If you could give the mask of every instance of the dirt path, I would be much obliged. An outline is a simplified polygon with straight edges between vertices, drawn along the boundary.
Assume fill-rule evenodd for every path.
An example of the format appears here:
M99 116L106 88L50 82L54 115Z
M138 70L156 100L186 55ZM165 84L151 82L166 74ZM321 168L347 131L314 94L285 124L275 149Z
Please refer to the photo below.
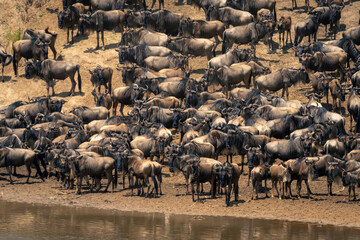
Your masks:
M312 199L286 199L281 201L275 198L264 199L264 194L260 195L262 199L255 201L250 201L251 188L247 186L247 175L242 175L240 182L240 201L226 209L223 196L216 199L210 199L208 195L201 196L202 201L193 203L190 195L186 196L183 175L169 176L168 167L165 167L163 190L165 194L159 198L148 199L136 196L130 196L130 191L119 187L116 193L87 193L87 189L82 196L75 195L73 190L65 190L54 180L47 180L44 184L37 180L31 179L32 184L24 184L25 178L16 179L15 185L9 185L4 169L0 169L0 176L6 179L0 179L0 195L2 199L22 202L84 206L113 209L203 215L217 215L302 221L360 227L359 202L347 202L347 191L340 192L339 195L328 197L325 178L310 184L315 195ZM75 107L83 105L94 106L91 90L90 75L86 68L92 68L97 65L108 66L116 69L118 62L117 54L115 49L121 37L120 33L105 32L106 51L95 50L96 42L96 34L81 38L77 37L75 43L71 45L66 44L66 32L57 28L57 16L50 12L57 8L61 9L61 1L51 0L40 9L43 15L30 19L26 25L31 28L42 29L48 26L59 33L56 45L60 58L81 64L81 73L83 81L83 90L85 94L72 97L67 96L70 89L70 81L68 80L58 82L55 88L58 97L66 100L63 110L67 112ZM0 96L0 105L6 105L18 100L25 100L29 97L45 96L46 92L45 83L40 80L29 80L24 77L24 61L22 60L19 72L21 76L17 78L13 76L12 67L5 68L5 75L10 76L5 83L0 83L4 90ZM269 53L266 46L261 42L257 47L257 55L263 64L269 66L273 71L285 67L300 67L298 60L294 55L290 45L283 49L277 47L276 53ZM165 1L166 9L184 14L194 19L204 19L204 12L187 5L179 6L175 5L175 1ZM355 2L351 8L347 4L342 14L341 24L349 28L357 25L360 2ZM289 10L290 0L277 0L278 18L282 15L291 14L294 24L306 17L303 8L293 11ZM191 59L191 65L194 72L193 77L201 77L207 65L206 57ZM311 89L310 85L305 86L299 85L290 89L290 99L296 99L306 102L304 93ZM115 88L123 85L121 79L121 72L114 70L113 87ZM320 27L318 35L319 40L324 40L324 27ZM315 0L310 1L311 6L316 6ZM274 41L278 43L278 35L274 35ZM343 187L335 186L335 193ZM302 7L303 1L297 3ZM341 37L341 32L336 36ZM52 53L48 54L52 59ZM205 186L207 192L209 186Z

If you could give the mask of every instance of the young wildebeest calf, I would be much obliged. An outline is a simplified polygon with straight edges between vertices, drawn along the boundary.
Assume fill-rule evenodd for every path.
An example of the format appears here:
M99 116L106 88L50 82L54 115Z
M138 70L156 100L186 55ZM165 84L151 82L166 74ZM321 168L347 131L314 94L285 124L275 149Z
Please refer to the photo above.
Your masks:
M27 79L29 79L33 76L36 75L43 79L47 84L47 96L49 96L49 91L50 85L52 88L52 95L55 95L54 87L56 83L54 79L60 80L64 80L69 77L71 81L72 85L70 91L71 97L75 93L75 89L76 83L74 78L76 71L78 74L78 89L81 94L81 82L80 69L80 65L73 63L62 61L57 61L48 59L40 62L29 62L31 61L26 62L25 73Z
M227 162L224 163L224 164L220 166L219 175L220 180L221 188L225 188L225 194L226 198L225 202L228 207L230 203L230 201L232 188L234 189L235 201L238 201L238 185L239 179L241 174L240 169L237 165Z
M345 94L344 90L341 85L339 81L340 80L334 79L329 83L330 92L333 99L333 112L337 107L337 98L339 101L339 107L341 113L341 102L344 101L345 101Z
M272 184L272 197L274 197L274 187L280 199L285 196L285 188L286 190L291 186L289 186L291 178L290 172L288 166L287 166L282 163L280 164L273 164L270 168L270 172ZM279 181L280 185L280 189L282 192L282 194L280 196L277 185Z
M253 189L251 198L253 201L254 197L254 193L256 194L255 199L258 199L258 194L259 188L263 179L265 182L265 191L266 197L267 199L268 195L266 180L270 177L269 169L267 165L265 165L261 160L261 163L257 166L253 168L251 172L252 178L252 183Z
M349 191L348 200L350 201L351 190L352 192L353 190L353 198L354 202L356 200L355 187L357 185L359 185L360 181L360 170L355 170L357 171L348 172L344 171L342 175L342 179L343 185L344 187L348 186L349 187Z
M292 23L291 16L287 15L281 17L278 24L279 38L279 43L281 43L281 35L283 36L282 39L283 47L285 46L284 42L285 38L285 31L286 33L286 45L288 42L288 38L290 34L290 40L291 44L293 44L291 34L291 25Z

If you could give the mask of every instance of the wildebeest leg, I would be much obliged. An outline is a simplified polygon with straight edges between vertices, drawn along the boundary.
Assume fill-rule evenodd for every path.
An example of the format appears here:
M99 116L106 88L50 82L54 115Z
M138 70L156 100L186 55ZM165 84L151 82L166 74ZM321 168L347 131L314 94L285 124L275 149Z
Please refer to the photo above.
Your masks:
M267 182L266 177L264 181L265 181L265 188L266 198L268 198L268 191L267 186Z
M97 30L96 35L97 33L97 45L96 49L99 49L99 32Z
M55 60L56 58L57 52L55 48L55 46L51 45L49 45L49 46L53 53L54 57Z
M29 183L29 179L31 174L31 163L27 163L26 166L28 173L28 175L26 183Z
M111 172L109 173L110 172L106 172L107 178L108 178L108 182L106 187L104 191L105 192L107 192L108 188L110 185L114 180ZM117 171L116 168L115 171ZM114 188L113 189L114 191Z
M192 199L194 203L195 202L194 193L195 193L194 184L195 183L191 183ZM349 195L350 197L350 194ZM350 199L350 198L349 197L349 199Z
M248 178L248 182L247 186L249 186L250 176L251 178L251 173L252 167L251 169L249 168Z
M96 187L95 191L98 192L100 191L101 187L101 177L96 177L95 180Z
M297 196L298 198L302 196L300 195L301 187L301 183L302 183L301 179L298 179L297 182L297 187L296 185L297 191Z
M242 163L241 170L241 175L243 173L244 163L244 155L240 156L242 157L242 160L241 165Z
M2 82L4 82L4 75L3 77L4 73L4 64L2 64Z
M67 29L67 43L69 43L69 33L70 29L68 27Z
M197 201L199 201L200 191L200 184L198 180L196 184L197 184Z
M81 194L81 189L83 177L78 177L77 180L77 194Z
M186 195L188 195L188 191L189 181L188 176L185 176L186 192Z
M103 46L102 49L105 50L104 39L104 31L101 31L101 37Z
M332 192L332 182L328 181L327 186L328 184L328 196L332 196L333 195Z
M156 0L153 0L151 8L152 10L156 2Z
M308 196L309 198L311 193L312 195L312 193L309 186L308 180L306 178L305 182L307 189Z
M74 77L75 76L71 76L70 78L72 86L71 87L70 92L70 96L73 96L75 93L75 89L76 83Z
M163 195L161 186L162 182L162 174L161 173L157 175L157 178L159 183L160 195Z
M355 202L356 198L355 189L355 185L352 186L353 190L353 199Z
M13 183L11 171L9 167L10 166L6 166L7 171L8 171L10 182L12 185Z
M74 27L72 27L71 30L71 40L72 38L71 43L75 42L74 41L74 37L73 35L74 29Z
M124 104L121 103L120 112L123 117L124 115L123 111L124 107Z

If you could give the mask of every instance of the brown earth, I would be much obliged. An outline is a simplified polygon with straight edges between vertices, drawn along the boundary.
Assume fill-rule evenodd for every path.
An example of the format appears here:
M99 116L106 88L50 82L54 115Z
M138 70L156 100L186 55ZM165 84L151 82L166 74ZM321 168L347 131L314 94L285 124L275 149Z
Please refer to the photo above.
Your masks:
M326 178L311 183L311 187L315 195L310 199L303 198L279 200L275 198L264 198L264 193L260 194L260 200L250 202L251 194L251 188L247 186L247 174L242 175L240 181L239 201L226 209L223 196L213 200L207 195L202 195L200 202L193 203L190 195L185 196L185 187L182 173L175 176L169 175L168 167L164 167L163 189L164 195L159 198L146 198L135 196L130 196L130 191L120 188L114 193L88 193L87 188L81 196L75 194L74 190L64 190L59 183L52 179L42 183L37 179L31 179L32 184L24 184L26 178L15 178L15 184L10 186L5 169L0 169L0 195L3 200L35 203L68 205L114 209L201 215L216 215L314 222L322 224L331 224L355 227L360 227L359 206L358 202L347 202L347 191L340 191L342 186L334 186L335 196L327 197ZM98 64L116 69L118 61L115 49L121 37L120 33L106 32L105 37L106 51L95 50L96 42L96 33L86 37L77 37L74 44L66 45L66 32L57 28L57 17L52 11L57 8L62 9L60 0L41 1L40 5L31 7L28 11L29 16L15 15L23 12L21 4L15 6L12 1L0 0L0 5L9 6L9 10L0 12L1 43L6 46L4 31L18 27L25 28L43 29L47 26L59 33L56 45L60 58L81 64L81 73L83 81L83 90L85 94L67 98L70 87L70 80L59 81L55 88L58 98L62 98L67 101L63 109L65 113L80 105L94 106L93 99L90 93L92 88L89 79L90 73L85 69L94 67ZM18 100L25 100L29 97L45 96L46 92L45 83L40 80L29 80L24 77L24 59L19 70L22 75L18 78L14 77L11 67L5 68L6 83L1 83L4 90L0 96L0 105L4 106ZM261 62L270 67L274 71L283 67L301 67L295 57L290 45L282 49L277 46L276 53L269 53L266 47L262 42L257 45L257 55ZM346 5L342 13L341 25L349 28L357 25L360 2L355 2L352 6ZM305 18L304 7L290 12L291 0L277 0L278 18L282 15L289 14L295 23ZM176 6L174 1L166 1L165 5L168 10L181 13L194 19L204 19L203 11L187 5ZM306 102L305 92L311 90L310 85L299 85L290 89L290 99L296 99ZM203 73L207 63L206 57L191 59L191 65L194 72L193 77L199 77ZM114 71L113 86L117 87L122 85L120 71ZM324 40L324 27L320 27L318 35L319 40ZM309 5L316 6L316 2L312 0ZM208 191L209 186L205 184L205 190ZM273 41L278 42L277 34ZM303 1L299 1L299 5L303 6ZM306 194L304 188L301 194ZM8 52L12 47L8 46ZM53 53L49 53L50 59ZM24 1L15 1L21 3Z

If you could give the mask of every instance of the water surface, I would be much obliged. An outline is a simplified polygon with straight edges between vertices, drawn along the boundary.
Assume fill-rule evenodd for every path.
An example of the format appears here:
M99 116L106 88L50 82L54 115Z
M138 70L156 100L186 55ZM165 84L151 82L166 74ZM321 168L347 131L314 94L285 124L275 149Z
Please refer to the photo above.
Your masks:
M33 205L29 204L0 201L0 239L107 239L196 239L200 240L219 239L320 239L328 240L333 239L360 239L360 230L348 228L282 221L250 219L227 217L211 217L176 215L153 213L125 212L87 208Z

